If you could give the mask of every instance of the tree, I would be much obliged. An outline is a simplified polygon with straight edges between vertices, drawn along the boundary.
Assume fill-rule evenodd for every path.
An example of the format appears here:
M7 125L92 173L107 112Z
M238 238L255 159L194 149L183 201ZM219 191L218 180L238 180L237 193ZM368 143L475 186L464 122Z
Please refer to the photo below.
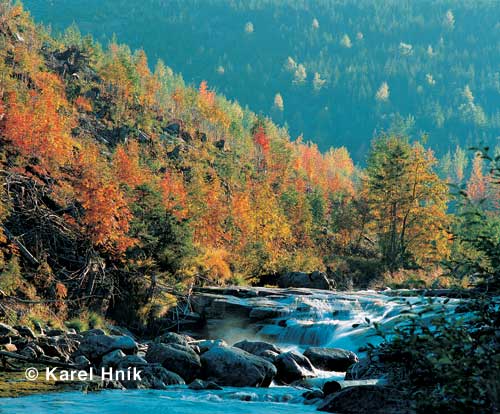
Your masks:
M389 98L390 93L389 91L389 87L387 82L383 82L379 88L376 94L376 99L379 101L387 101Z
M278 93L275 95L274 102L274 107L280 111L283 111L284 109L284 104L283 99L280 93Z
M446 214L448 195L447 186L433 170L436 161L431 151L427 151L418 143L410 145L406 139L393 136L384 136L375 141L368 159L367 176L365 182L368 192L368 202L374 216L373 228L378 238L381 253L385 263L391 271L410 265L427 265L446 256L449 252L447 227L449 220Z

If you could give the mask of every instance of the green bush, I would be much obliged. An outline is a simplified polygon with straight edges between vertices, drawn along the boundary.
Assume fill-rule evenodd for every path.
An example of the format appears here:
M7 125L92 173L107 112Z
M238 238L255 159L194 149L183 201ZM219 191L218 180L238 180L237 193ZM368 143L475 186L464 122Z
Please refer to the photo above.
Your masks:
M500 408L500 344L499 339L500 317L499 304L490 298L482 298L465 302L456 309L454 316L450 316L450 310L445 303L441 306L429 300L429 304L422 308L409 305L404 322L389 333L374 323L378 333L384 340L382 344L368 349L369 357L376 368L387 373L389 381L403 390L407 394L407 398L415 402L417 411L423 413L477 414L498 412Z

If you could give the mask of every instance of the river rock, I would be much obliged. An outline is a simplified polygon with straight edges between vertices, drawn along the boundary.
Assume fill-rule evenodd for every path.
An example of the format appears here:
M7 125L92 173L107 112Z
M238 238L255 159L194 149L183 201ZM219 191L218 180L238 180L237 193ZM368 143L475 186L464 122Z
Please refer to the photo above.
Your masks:
M310 361L304 356L293 351L288 351L277 356L274 362L277 369L277 374L276 378L281 382L287 384L303 379L316 377L316 373L314 368Z
M233 347L215 347L201 355L202 369L203 378L215 381L219 385L224 386L247 387L268 387L272 381L277 372L276 367L266 360L251 354L239 348Z
M85 337L82 341L79 348L79 352L91 360L94 361L99 359L106 354L114 350L120 349L126 354L131 354L137 352L138 346L136 342L131 338L127 336L90 335Z
M252 341L244 340L234 344L234 346L252 354L274 362L274 360L278 355L282 353L281 349L274 345L273 344L261 341Z
M203 380L197 379L188 385L189 390L190 389L195 390L223 390L223 388L218 385L214 382L210 381L205 381Z
M277 283L280 288L288 288L292 287L299 288L306 288L328 290L331 288L330 283L325 273L317 271L311 273L299 272L291 272L281 275L278 279Z
M145 357L148 363L158 363L167 369L181 376L185 381L190 382L196 378L201 368L200 357L190 347L177 344L172 344L152 343L149 347Z
M116 350L109 352L111 353L105 354L102 358L102 366L105 367L116 367L121 360L125 357L125 353L121 350L120 349L116 349Z
M122 358L122 359L118 361L117 366L118 369L139 368L143 368L148 365L148 362L143 358L137 355L127 355Z
M358 362L358 358L356 354L350 351L338 348L309 347L304 353L304 356L306 356L316 368L326 371L331 371L344 372L354 363Z
M225 341L221 339L216 339L218 340L205 340L197 341L196 344L200 352L198 353L202 354L208 351L214 347L220 346L225 347L229 346L228 345Z
M156 338L155 342L163 343L168 344L179 344L184 346L188 346L188 343L193 340L193 339L185 335L181 335L173 332L167 332L162 335Z
M410 414L414 413L410 404L399 390L389 387L374 385L364 385L345 388L338 392L328 396L318 408L319 411L342 414L359 414L363 413L370 414Z
M77 356L74 361L76 365L83 367L87 367L91 365L91 362L85 356L81 355L79 356Z
M328 381L323 384L322 390L324 395L326 396L337 392L341 390L342 388L341 384L337 381Z

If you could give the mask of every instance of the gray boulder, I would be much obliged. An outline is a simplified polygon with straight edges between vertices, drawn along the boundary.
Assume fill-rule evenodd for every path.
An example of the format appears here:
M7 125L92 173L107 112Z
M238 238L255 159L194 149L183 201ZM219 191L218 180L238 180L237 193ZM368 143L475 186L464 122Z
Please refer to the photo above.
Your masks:
M185 381L190 382L196 378L201 368L200 356L189 347L178 344L173 344L151 343L145 356L148 363L158 363L167 369L181 376Z
M102 362L101 366L104 367L116 367L121 360L125 357L125 353L121 350L120 349L116 349L107 354L105 354L102 358Z
M374 414L410 414L414 413L410 403L399 390L388 387L373 385L364 385L360 386L348 387L328 396L318 408L318 410L332 413L351 414L367 413Z
M314 368L310 361L304 356L293 351L288 351L290 352L283 353L277 356L274 362L277 369L277 380L283 383L287 384L307 378L312 378L317 376Z
M264 359L251 354L241 349L234 347L213 347L212 349L202 354L201 359L203 370L202 372L203 378L211 380L222 386L249 387L268 387L276 374L276 367L268 361Z
M85 336L80 345L79 352L88 358L92 361L98 360L108 353L114 350L121 350L126 354L131 354L137 352L138 346L136 342L131 338L127 336L118 336L96 335L88 335L90 336Z
M147 365L141 368L141 380L124 380L120 383L127 389L152 389L165 390L170 385L184 385L185 383L182 378L178 375L165 369L165 368L158 364L154 364L152 365Z
M219 346L223 347L226 346L227 348L228 344L225 341L221 339L216 339L218 340L205 340L197 341L196 344L201 354L208 351L214 347L218 347Z
M234 346L252 354L263 358L273 362L278 355L282 353L281 349L273 344L261 341L252 341L244 340L234 344Z
M196 379L188 385L188 388L194 390L222 390L223 388L211 381L206 381L198 379Z
M188 346L188 343L193 339L185 335L181 335L173 332L167 332L160 336L161 337L156 338L155 342L157 342L167 344L180 344L178 345Z
M344 372L353 364L359 361L357 355L350 351L338 348L332 348L310 347L304 352L304 356L306 356L316 368L326 371L331 371Z
M148 362L143 358L137 355L127 355L117 362L117 368L120 369L137 368L143 368L148 365Z
M331 289L331 285L325 273L317 271L311 273L299 272L291 272L281 275L278 279L277 283L280 288L288 288L292 287L297 288L306 288L327 290Z

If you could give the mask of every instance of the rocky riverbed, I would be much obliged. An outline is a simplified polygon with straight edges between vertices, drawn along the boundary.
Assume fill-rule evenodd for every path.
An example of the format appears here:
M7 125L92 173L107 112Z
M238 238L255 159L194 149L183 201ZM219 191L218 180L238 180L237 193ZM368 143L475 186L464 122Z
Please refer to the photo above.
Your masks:
M224 395L229 386L245 390L240 396L242 400L255 401L253 394L247 395L249 389L272 389L278 404L290 400L325 411L343 413L366 412L411 412L411 408L393 385L384 383L384 373L372 367L359 348L375 340L372 329L364 322L368 318L390 326L399 320L404 302L375 292L338 293L312 289L235 288L206 288L195 291L191 301L191 312L179 326L181 333L168 332L146 340L136 337L124 328L110 326L107 330L94 329L83 332L54 329L40 326L35 330L22 326L0 325L1 354L6 368L11 364L38 367L41 376L49 366L56 373L74 371L94 372L92 379L65 381L53 376L47 381L38 381L39 386L19 386L32 382L23 381L18 373L4 376L2 386L3 396L16 396L16 384L20 394L72 388L88 390L103 389L135 390L145 389L164 390L182 389L209 395ZM140 379L125 374L132 371L140 371ZM294 390L293 397L288 397L289 390ZM108 375L112 370L115 376Z

